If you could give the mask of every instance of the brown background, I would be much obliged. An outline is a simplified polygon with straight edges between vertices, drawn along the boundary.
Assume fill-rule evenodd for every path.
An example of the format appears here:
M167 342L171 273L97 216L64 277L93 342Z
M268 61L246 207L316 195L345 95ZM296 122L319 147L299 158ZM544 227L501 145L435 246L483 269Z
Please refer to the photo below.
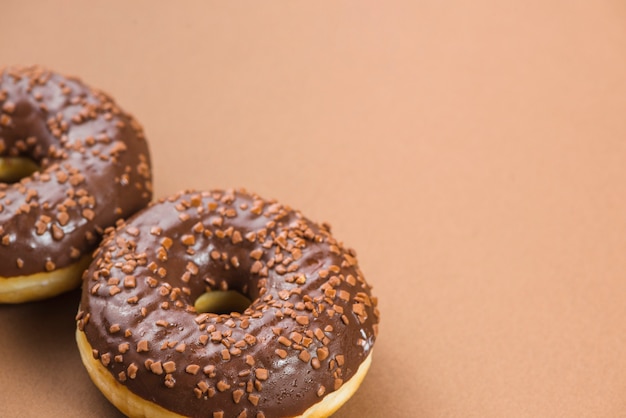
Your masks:
M79 77L111 94L143 123L151 141L157 197L183 188L244 187L300 208L313 219L330 221L337 236L358 251L363 270L379 298L383 321L372 368L357 394L335 416L344 417L626 417L626 2L616 1L495 1L319 2L97 1L30 2L1 0L0 62L4 64L41 64ZM117 413L97 391L83 370L73 340L76 292L44 303L0 307L0 417L118 417Z

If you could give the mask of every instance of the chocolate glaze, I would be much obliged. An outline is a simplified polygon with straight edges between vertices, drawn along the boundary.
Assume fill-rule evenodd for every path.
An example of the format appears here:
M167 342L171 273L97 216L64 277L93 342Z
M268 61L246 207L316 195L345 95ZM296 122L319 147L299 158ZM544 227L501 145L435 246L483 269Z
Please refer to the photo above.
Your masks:
M345 247L331 236L328 225L318 225L291 208L243 191L187 192L159 201L106 235L84 277L81 307L77 316L79 329L85 332L94 354L119 382L141 397L182 415L196 417L218 416L277 417L298 415L349 380L370 352L376 337L379 318L377 302L357 265L355 252ZM237 290L254 301L242 314L199 314L193 309L194 300L210 289Z
M128 216L147 205L152 196L150 165L148 147L140 125L129 115L125 113L105 94L87 86L75 78L68 78L39 67L0 69L0 157L29 157L39 165L40 171L13 184L0 183L0 277L13 277L54 270L71 264L95 247L104 228L114 224L118 218Z

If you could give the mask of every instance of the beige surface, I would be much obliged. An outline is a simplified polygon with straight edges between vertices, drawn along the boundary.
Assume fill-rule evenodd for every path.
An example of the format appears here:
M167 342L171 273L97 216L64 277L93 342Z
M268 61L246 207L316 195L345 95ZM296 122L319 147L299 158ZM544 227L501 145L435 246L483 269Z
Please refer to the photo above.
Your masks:
M626 417L626 6L623 1L525 1L295 2L121 1L93 2L67 1L35 7L19 0L1 1L0 62L42 64L77 75L112 94L143 123L151 141L157 195L162 196L180 189L243 186L301 209L313 219L330 221L338 237L357 249L364 272L379 296L383 323L372 366L360 390L336 417ZM76 293L52 301L0 309L0 417L117 417L116 413L88 380L73 340Z

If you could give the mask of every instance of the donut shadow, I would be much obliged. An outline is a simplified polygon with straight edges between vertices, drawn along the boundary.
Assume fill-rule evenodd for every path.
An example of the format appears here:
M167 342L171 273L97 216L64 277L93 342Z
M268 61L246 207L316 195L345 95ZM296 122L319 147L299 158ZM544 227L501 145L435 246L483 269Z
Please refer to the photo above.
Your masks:
M101 416L114 417L124 417L106 399L91 382L81 362L75 339L75 318L80 298L80 290L75 290L48 300L14 305L0 305L0 335L4 341L0 348L0 357L5 370L0 375L0 385L8 402L14 402L24 413L30 409L56 411L71 415L84 411L103 411ZM37 404L33 404L32 399L37 399Z

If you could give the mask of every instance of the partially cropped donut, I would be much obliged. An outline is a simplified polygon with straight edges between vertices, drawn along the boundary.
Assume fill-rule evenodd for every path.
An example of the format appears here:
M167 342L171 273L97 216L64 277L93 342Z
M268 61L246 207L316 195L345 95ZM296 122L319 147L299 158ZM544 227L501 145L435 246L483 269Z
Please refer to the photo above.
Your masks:
M151 174L148 147L141 127L133 117L122 111L109 96L84 84L76 78L69 78L40 67L0 68L0 303L15 303L49 297L79 286L82 271L91 260L89 254L97 244L105 228L114 224L117 219L129 216L147 205L152 196Z
M160 201L108 231L83 278L83 293L77 319L77 340L82 360L91 378L108 399L130 417L244 417L329 416L355 392L369 368L379 320L377 301L357 264L356 253L332 237L329 225L312 223L297 210L243 191L184 192Z

